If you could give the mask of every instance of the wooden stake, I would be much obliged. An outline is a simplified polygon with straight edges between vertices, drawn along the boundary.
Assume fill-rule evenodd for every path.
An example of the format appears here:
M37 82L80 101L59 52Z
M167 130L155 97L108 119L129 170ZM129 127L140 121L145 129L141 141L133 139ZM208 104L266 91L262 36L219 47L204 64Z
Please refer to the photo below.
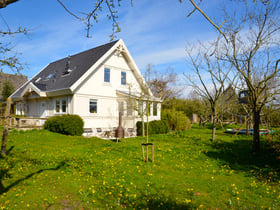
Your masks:
M147 163L149 159L148 148L148 143L146 146L146 161Z
M142 151L143 157L143 161L145 161L145 156L144 145L142 143Z
M143 161L148 162L149 160L149 153L148 155L149 150L148 148L150 144L152 147L151 154L152 152L152 158L151 162L154 162L154 144L152 143L142 143L142 149L143 157ZM146 159L145 156L145 146L146 148Z

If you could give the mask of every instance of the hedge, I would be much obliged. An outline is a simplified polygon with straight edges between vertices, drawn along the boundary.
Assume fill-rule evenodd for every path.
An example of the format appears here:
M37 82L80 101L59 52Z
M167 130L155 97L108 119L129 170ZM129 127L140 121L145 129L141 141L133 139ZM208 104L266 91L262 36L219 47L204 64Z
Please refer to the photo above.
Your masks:
M160 120L156 120L149 122L149 135L154 134L164 134L168 132L168 127L166 123L164 121ZM140 136L142 135L142 121L138 121L136 125L137 129L137 135ZM147 123L143 123L145 124L145 134L146 136Z
M84 130L84 124L83 120L80 116L76 115L72 115L66 114L68 115L54 116L47 119L44 125L44 129L46 129L52 132L60 133L66 135L79 136L83 134Z

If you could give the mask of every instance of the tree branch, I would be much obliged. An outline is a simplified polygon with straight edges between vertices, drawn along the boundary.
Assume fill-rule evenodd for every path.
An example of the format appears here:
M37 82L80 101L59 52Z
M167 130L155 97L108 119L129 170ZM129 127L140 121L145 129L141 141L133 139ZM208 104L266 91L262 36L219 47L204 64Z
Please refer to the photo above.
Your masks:
M19 0L0 0L0 9L3 8L4 8L8 5L12 3L14 3L18 1Z

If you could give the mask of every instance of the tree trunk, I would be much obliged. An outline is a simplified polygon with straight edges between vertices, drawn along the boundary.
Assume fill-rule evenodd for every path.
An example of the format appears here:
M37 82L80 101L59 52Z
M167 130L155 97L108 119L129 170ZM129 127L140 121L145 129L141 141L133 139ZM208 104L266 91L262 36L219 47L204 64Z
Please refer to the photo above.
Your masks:
M249 136L250 135L249 131L250 127L250 118L248 115L245 119L246 123L246 135Z
M260 111L254 109L253 112L254 122L254 126L253 143L253 151L255 152L259 152L260 150L260 137L259 133L260 117Z
M11 99L9 98L7 98L5 114L4 128L3 132L2 141L1 150L1 154L2 156L6 156L6 148L8 132L9 120L11 104Z
M8 132L8 128L5 126L3 133L2 140L1 150L1 154L2 156L6 156L6 148L7 140Z
M216 120L217 122L216 117L216 109L214 108L212 108L212 127L213 125L212 130L212 137L211 141L214 141L215 140L216 130Z

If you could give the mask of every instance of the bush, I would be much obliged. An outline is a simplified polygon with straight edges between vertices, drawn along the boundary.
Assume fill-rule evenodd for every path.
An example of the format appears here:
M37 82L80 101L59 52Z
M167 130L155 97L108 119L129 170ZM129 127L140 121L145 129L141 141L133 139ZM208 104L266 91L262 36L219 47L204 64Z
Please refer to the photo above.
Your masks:
M80 116L76 115L68 115L70 114L67 115L55 116L47 119L44 125L44 129L46 129L52 132L60 133L66 135L73 135L79 136L83 134L84 130L83 128L84 124L83 120Z
M181 130L181 131L186 130L191 128L191 122L187 116L185 115L183 111L177 111L173 109L172 110L168 109L162 111L162 120L166 122L169 128L169 129L174 130L176 131Z
M156 120L149 122L149 135L154 134L164 134L168 132L168 127L166 123L164 121L160 120ZM136 125L137 127L137 135L140 136L142 135L142 121L138 121ZM147 123L143 123L145 124L145 134L146 136Z

